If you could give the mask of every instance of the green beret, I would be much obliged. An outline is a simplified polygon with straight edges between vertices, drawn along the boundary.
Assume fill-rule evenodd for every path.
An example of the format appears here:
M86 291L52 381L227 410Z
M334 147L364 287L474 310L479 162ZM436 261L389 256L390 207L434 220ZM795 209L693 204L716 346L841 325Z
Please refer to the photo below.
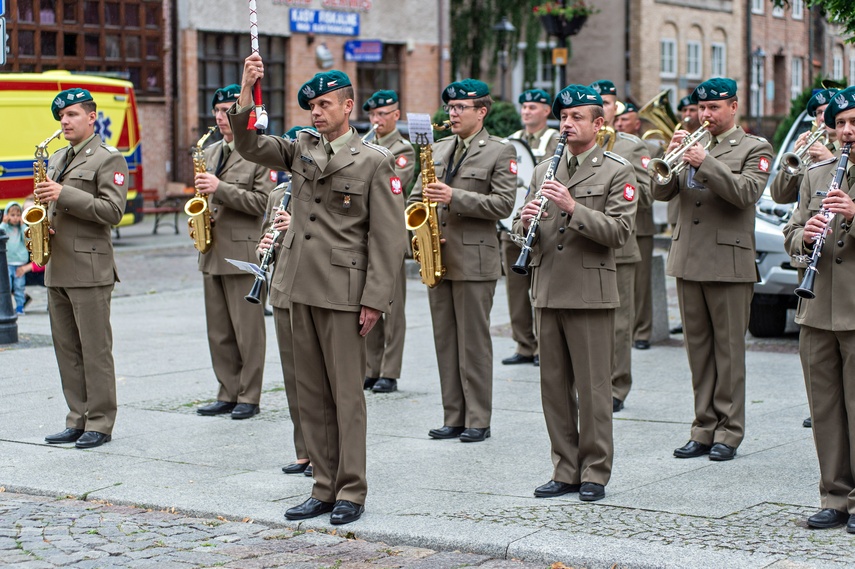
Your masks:
M840 91L837 89L823 89L815 92L807 104L807 114L815 118L818 107L828 104L832 97L836 95Z
M378 108L391 105L399 102L398 96L396 92L392 90L381 90L374 93L362 106L363 111L369 111Z
M301 108L305 110L310 110L309 101L315 98L328 93L351 85L350 79L344 72L337 70L331 70L326 72L318 73L301 87L298 93L298 102Z
M556 95L555 100L552 105L552 111L554 116L560 119L560 110L580 106L596 105L602 107L603 103L601 96L591 87L582 85L569 85L563 89Z
M691 95L690 96L686 96L681 99L680 100L677 107L678 112L683 110L686 107L692 105L696 105L697 101L693 99Z
M241 87L237 84L232 84L216 90L212 98L211 105L212 110L217 104L224 103L234 103L239 98Z
M625 104L624 102L624 106L623 113L622 111L618 116L631 112L638 112L638 108L637 107L634 103L630 102L626 102Z
M836 116L842 111L855 108L855 87L849 87L833 95L824 112L824 122L829 128L834 129Z
M597 94L604 95L616 95L616 88L613 82L608 80L600 80L593 82L590 86Z
M735 81L729 78L713 78L703 82L697 86L692 95L698 102L703 102L729 99L736 96L737 89L737 85Z
M313 130L313 127L303 126L295 126L290 129L284 134L282 136L283 138L291 140L296 140L297 135L300 131L308 129L309 130Z
M55 120L60 121L59 110L71 105L77 104L93 100L91 93L87 90L79 88L72 88L60 92L53 100L51 106L51 110Z
M475 99L489 95L489 89L486 83L475 79L468 78L461 81L454 82L448 85L443 91L441 97L444 103L448 103L451 100L458 100Z
M529 89L520 94L518 101L521 104L529 102L542 103L547 105L551 105L551 99L548 93L541 89Z

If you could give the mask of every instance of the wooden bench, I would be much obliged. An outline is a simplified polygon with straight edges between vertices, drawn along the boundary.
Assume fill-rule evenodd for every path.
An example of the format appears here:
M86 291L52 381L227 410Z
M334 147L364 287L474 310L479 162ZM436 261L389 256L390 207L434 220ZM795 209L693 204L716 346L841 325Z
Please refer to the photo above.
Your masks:
M174 192L167 192L162 198L157 189L143 189L144 207L141 209L143 214L155 214L155 221L152 234L156 234L160 224L172 225L176 234L179 234L179 214L183 212L184 204L193 194L193 188L185 188L180 193ZM172 217L171 222L169 218L170 214Z

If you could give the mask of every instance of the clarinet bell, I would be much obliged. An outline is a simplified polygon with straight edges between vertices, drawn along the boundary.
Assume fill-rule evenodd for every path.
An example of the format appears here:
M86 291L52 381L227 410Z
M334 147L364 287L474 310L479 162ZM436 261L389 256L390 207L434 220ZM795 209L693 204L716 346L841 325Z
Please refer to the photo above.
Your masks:
M257 276L250 292L245 296L245 300L253 304L261 304L261 293L262 287L265 281Z
M795 289L795 294L801 298L806 299L814 299L816 296L814 289L815 280L817 272L814 267L808 267L803 278L802 282L799 287Z

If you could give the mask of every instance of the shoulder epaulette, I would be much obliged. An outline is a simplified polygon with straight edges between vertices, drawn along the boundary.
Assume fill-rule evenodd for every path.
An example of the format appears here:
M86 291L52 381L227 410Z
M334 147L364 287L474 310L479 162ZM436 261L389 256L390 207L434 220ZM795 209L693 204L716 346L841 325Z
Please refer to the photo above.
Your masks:
M493 135L489 135L488 138L489 140L501 143L502 144L508 144L508 140L509 139L500 137Z
M745 135L746 137L754 139L764 143L768 143L767 139L763 137L751 134L746 133Z
M630 140L634 142L644 142L640 138L632 134L618 131L617 134L618 138L622 138Z
M108 144L101 142L101 146L111 153L119 153L118 149L112 146L106 145Z
M629 162L622 157L621 156L609 151L604 151L604 155L622 164L626 165L630 165Z
M833 157L822 161L811 164L808 168L810 170L820 166L822 166L833 163L838 160L836 157Z
M371 148L381 153L385 156L392 156L388 149L382 146L374 144L370 142L362 141L362 144L366 147Z
M299 134L304 133L308 134L316 138L320 138L321 136L319 132L311 128L307 128L300 130L297 134L299 137Z

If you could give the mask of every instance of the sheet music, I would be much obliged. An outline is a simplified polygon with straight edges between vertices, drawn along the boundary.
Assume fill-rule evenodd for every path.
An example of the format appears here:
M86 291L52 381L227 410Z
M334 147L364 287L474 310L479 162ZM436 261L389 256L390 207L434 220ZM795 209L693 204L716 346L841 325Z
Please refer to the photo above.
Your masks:
M433 144L434 140L431 118L430 114L414 113L407 113L409 136L411 142L420 145Z
M252 274L255 276L264 278L265 274L262 272L260 267L256 264L243 261L225 258L225 260L241 270Z

